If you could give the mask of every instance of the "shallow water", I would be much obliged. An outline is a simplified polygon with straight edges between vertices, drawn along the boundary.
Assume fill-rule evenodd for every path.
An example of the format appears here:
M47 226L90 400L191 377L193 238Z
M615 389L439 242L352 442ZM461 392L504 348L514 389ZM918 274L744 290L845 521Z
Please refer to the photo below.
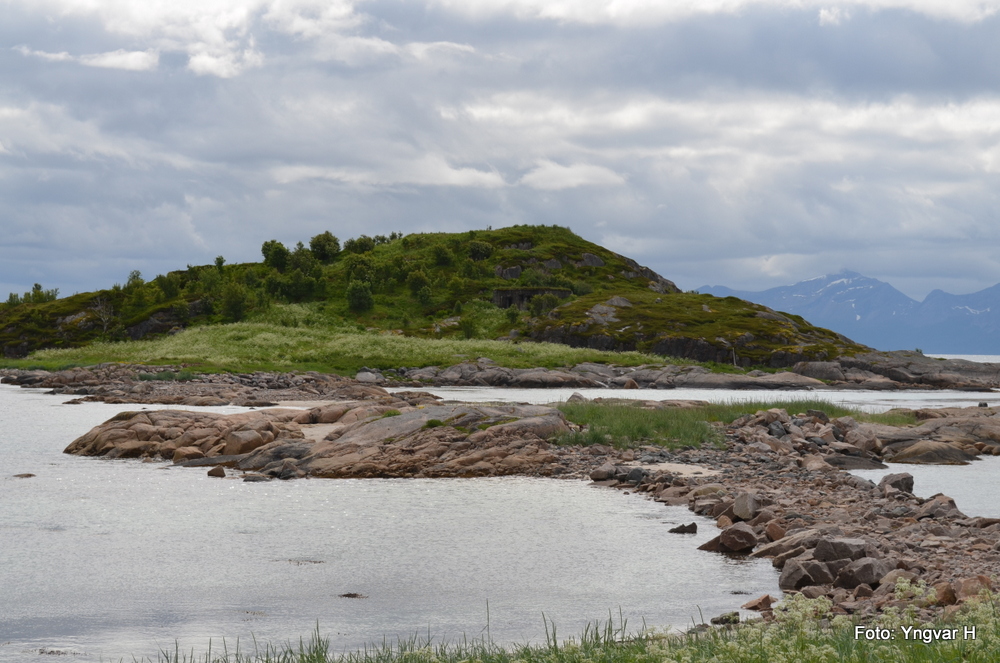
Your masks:
M974 406L986 401L991 405L1000 405L1000 392L985 392L906 390L900 391L776 390L674 389L638 389L632 390L595 388L591 389L579 388L533 389L486 387L428 387L420 389L447 399L475 402L517 402L537 404L564 402L576 391L587 398L614 398L644 400L701 400L716 403L821 400L874 413L883 412L896 407L915 408L961 407ZM412 388L401 388L388 391L398 391Z
M918 465L898 463L890 463L886 470L875 470L853 471L852 474L866 478L877 483L885 474L907 472L914 476L914 494L920 497L926 498L938 493L943 493L953 498L961 511L971 517L980 517L1000 518L1000 504L996 497L996 486L1000 485L1000 457L986 456L965 466L949 465Z
M631 624L686 626L701 611L709 618L765 592L777 593L777 575L768 561L731 559L694 549L714 534L714 524L679 507L665 507L637 496L588 486L586 482L520 478L453 480L307 480L250 484L207 477L204 469L175 468L165 464L63 456L61 450L75 437L127 407L106 404L62 405L65 398L2 386L0 398L0 661L23 661L41 648L72 652L59 660L97 661L155 655L157 647L203 650L213 640L295 641L318 626L337 649L351 649L375 641L422 632L445 638L478 637L489 619L491 637L500 642L540 641L544 636L542 615L556 623L560 635L578 634L586 623L622 613ZM703 525L698 535L669 535L670 525L694 520ZM13 473L36 473L35 479L13 479ZM367 596L363 599L340 598L349 591ZM229 412L240 408L205 408Z

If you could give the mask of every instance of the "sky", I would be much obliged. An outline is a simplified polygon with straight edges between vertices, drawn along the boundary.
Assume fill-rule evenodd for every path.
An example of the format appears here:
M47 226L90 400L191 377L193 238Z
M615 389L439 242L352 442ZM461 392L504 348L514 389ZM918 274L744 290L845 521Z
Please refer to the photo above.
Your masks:
M454 231L519 224L556 224L649 266L686 290L713 283L753 291L847 269L882 279L919 300L934 288L962 294L1000 283L1000 0L474 0L0 0L0 293L26 291L36 282L66 295L121 283L137 268L146 277L223 257L229 262L257 261L265 239L293 244L328 229L341 238L392 232Z

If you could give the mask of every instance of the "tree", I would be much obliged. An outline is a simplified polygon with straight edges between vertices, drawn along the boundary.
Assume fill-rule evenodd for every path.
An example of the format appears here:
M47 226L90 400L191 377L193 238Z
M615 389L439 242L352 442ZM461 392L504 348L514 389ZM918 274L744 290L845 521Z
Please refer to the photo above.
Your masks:
M349 308L353 311L359 313L372 309L374 305L374 299L369 284L362 281L353 281L347 286L346 295Z
M417 295L420 290L425 287L429 287L430 281L426 275L422 270L415 270L407 276L406 282L412 294Z
M361 235L360 237L353 239L348 239L344 245L344 250L348 252L361 254L369 252L373 250L375 246L375 240L366 235Z
M251 297L249 292L246 287L237 282L228 281L222 290L221 301L222 314L227 321L234 322L238 322L244 318L251 302Z
M109 300L103 296L98 296L91 302L90 309L102 327L102 333L106 335L115 321L116 315L114 308Z
M309 246L315 258L324 264L329 264L338 256L341 250L339 239L328 231L326 231L311 238Z
M167 276L159 275L155 277L154 281L164 295L166 300L174 299L179 294L180 286L179 280L176 275L168 274Z
M288 270L293 271L297 270L310 277L314 278L318 278L322 275L322 271L320 263L313 254L311 250L306 248L302 242L298 242L288 261Z
M446 247L439 244L434 246L432 249L432 254L436 265L444 267L449 266L453 263L454 257L451 251Z
M266 265L280 272L284 272L288 265L291 254L289 250L282 243L275 240L270 240L263 243L261 250Z
M215 265L219 272L221 273L224 271L225 259L221 254L215 258Z

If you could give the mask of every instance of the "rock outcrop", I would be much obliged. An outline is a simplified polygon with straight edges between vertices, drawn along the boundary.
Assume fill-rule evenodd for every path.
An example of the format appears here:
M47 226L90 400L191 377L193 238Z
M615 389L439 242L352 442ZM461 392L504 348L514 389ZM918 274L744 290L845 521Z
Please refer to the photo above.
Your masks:
M529 405L419 404L425 395L410 394L410 399L384 403L360 401L343 402L310 409L272 408L230 415L179 410L122 413L75 440L66 448L65 453L112 458L160 458L187 466L225 465L261 476L288 479L308 476L336 478L407 477L458 477L516 475L551 476L585 476L611 449L603 446L587 448L551 446L548 441L574 429L558 409Z

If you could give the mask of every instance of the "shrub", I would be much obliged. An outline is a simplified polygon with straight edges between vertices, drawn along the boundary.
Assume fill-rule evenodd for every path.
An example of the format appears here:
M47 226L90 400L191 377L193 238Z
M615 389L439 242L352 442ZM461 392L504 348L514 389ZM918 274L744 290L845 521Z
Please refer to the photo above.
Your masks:
M459 327L463 334L464 338L469 339L474 339L477 335L478 329L474 319L466 317L460 320Z
M432 299L432 292L430 286L424 286L417 291L416 297L418 301L421 305L426 306L430 304Z
M346 295L349 308L353 311L358 313L370 310L374 305L374 300L369 283L361 281L352 281L346 291Z
M529 309L532 315L538 317L558 306L559 302L558 298L552 294L543 294L532 297L529 301Z
M432 250L432 253L435 265L442 267L451 266L454 260L454 255L450 250L443 246L439 245L435 245Z
M473 240L468 244L469 255L472 260L477 261L485 260L491 256L494 250L492 245L487 242L477 240Z

